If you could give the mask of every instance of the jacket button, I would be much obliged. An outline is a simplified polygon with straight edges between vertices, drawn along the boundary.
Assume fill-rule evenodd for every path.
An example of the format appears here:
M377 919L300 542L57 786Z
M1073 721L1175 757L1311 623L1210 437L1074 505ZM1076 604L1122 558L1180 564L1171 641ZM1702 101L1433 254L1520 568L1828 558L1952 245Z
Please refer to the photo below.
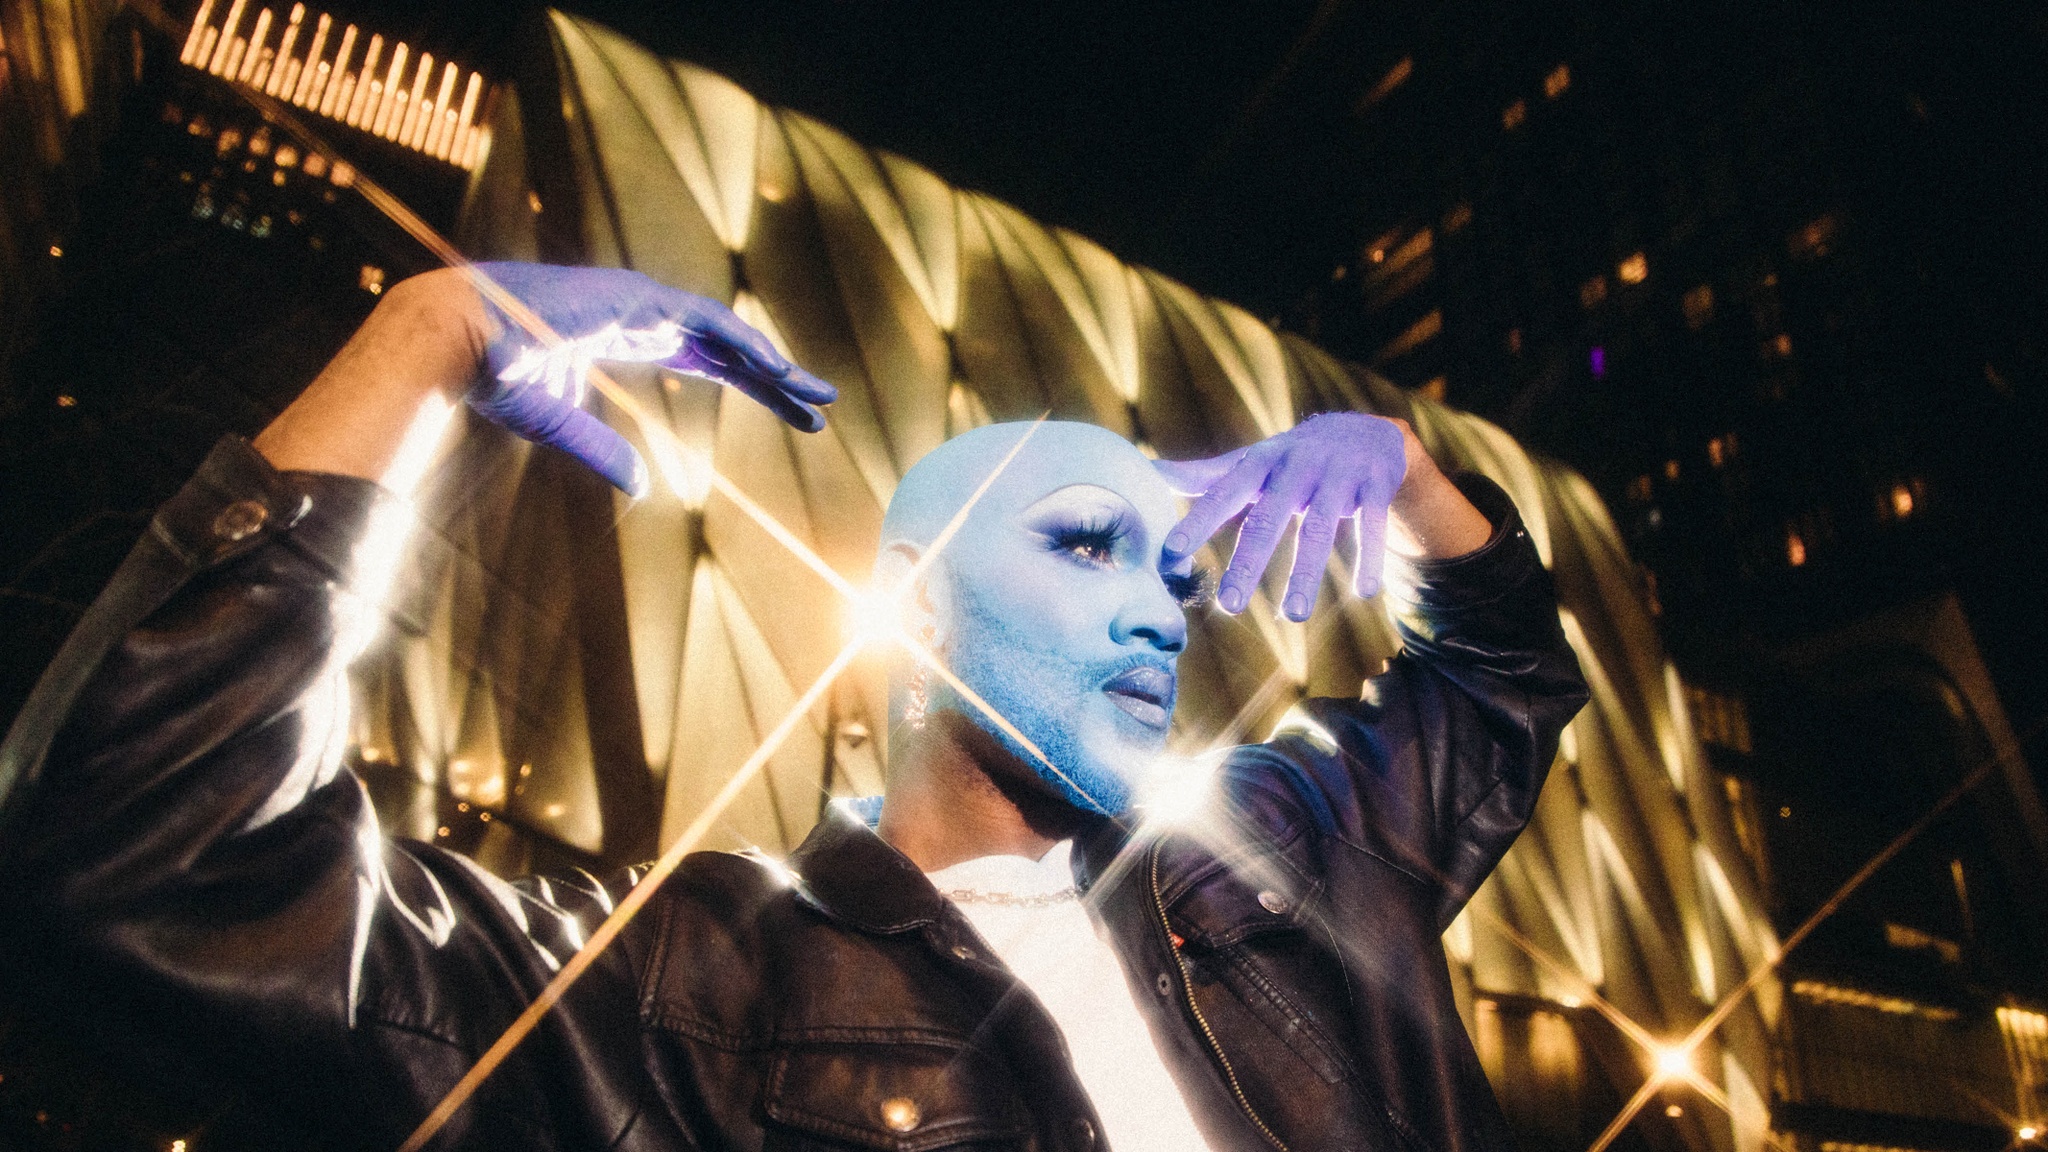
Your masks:
M1259 892L1257 899L1260 905L1268 912L1277 915L1282 915L1288 912L1290 905L1286 898L1277 892L1269 890Z
M1167 973L1162 972L1157 975L1155 985L1159 995L1163 996L1171 996L1173 989L1172 981Z
M898 1133L907 1133L918 1127L922 1119L921 1110L914 1100L907 1097L892 1097L881 1102L879 1112L885 1126Z
M976 951L964 945L956 945L951 950L951 954L956 958L963 961L971 961L976 959Z
M1073 1136L1073 1143L1076 1148L1084 1150L1093 1149L1096 1144L1096 1130L1092 1122L1087 1117L1075 1117L1070 1126Z
M269 512L267 506L259 500L245 499L230 504L219 513L211 527L215 535L230 542L239 542L260 530L268 519Z

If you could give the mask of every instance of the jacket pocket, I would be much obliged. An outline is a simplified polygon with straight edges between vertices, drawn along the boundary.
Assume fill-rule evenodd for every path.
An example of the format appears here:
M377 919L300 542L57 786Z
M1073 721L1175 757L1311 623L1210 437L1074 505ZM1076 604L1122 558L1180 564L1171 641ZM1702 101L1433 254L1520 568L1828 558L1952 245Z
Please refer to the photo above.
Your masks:
M764 1112L770 1124L819 1138L822 1147L849 1147L905 1152L947 1148L1023 1148L1031 1132L1028 1116L1012 1091L1012 1078L996 1058L964 1047L921 1042L884 1044L807 1043L782 1049L775 1054L764 1089Z

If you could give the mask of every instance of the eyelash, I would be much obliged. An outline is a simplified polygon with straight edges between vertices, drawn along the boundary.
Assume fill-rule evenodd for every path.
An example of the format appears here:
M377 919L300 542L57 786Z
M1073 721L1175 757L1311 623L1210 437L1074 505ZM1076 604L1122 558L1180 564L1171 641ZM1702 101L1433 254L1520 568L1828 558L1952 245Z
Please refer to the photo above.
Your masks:
M1168 574L1163 578L1169 593L1173 595L1183 609L1190 610L1202 607L1212 599L1215 589L1215 578L1213 570L1205 566L1199 566L1187 575Z
M1129 524L1120 513L1106 521L1090 521L1056 530L1051 534L1049 547L1054 551L1072 554L1084 562L1094 564L1109 564L1117 542L1127 534ZM1204 606L1213 596L1215 584L1214 573L1206 567L1198 567L1187 575L1169 574L1162 577L1167 588L1184 610Z
M1084 562L1101 565L1111 562L1117 542L1127 534L1129 526L1124 516L1117 514L1105 520L1091 520L1057 529L1050 534L1050 546L1052 550L1072 554Z

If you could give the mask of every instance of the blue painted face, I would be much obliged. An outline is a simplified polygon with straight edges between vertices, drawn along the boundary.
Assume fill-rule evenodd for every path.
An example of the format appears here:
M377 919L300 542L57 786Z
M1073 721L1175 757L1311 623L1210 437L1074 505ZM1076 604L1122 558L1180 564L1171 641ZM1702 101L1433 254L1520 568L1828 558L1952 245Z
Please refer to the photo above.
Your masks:
M1187 640L1180 575L1160 570L1162 540L1179 516L1175 498L1144 456L1115 435L1090 425L1043 424L983 498L933 570L941 633L940 650L955 673L1045 753L1049 767L975 706L934 682L931 707L956 711L988 732L1068 803L1085 811L1116 814L1129 807L1132 778L1164 750L1176 695L1176 661ZM944 447L979 464L944 485L948 516L1016 440L995 428L978 430L987 444L952 442ZM907 476L896 502L920 496Z

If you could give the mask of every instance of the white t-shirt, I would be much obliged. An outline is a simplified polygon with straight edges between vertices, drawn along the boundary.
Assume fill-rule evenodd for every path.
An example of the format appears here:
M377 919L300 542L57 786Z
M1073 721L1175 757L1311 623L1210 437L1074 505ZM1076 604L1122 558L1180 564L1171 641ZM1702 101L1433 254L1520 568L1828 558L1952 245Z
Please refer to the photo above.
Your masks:
M1039 862L1020 856L984 856L927 875L931 882L956 905L989 947L1046 1008L1066 1039L1074 1070L1104 1125L1108 1144L1119 1152L1203 1152L1207 1149L1179 1089L1163 1063L1115 955L1075 896L1070 861L1071 842L1060 842Z

